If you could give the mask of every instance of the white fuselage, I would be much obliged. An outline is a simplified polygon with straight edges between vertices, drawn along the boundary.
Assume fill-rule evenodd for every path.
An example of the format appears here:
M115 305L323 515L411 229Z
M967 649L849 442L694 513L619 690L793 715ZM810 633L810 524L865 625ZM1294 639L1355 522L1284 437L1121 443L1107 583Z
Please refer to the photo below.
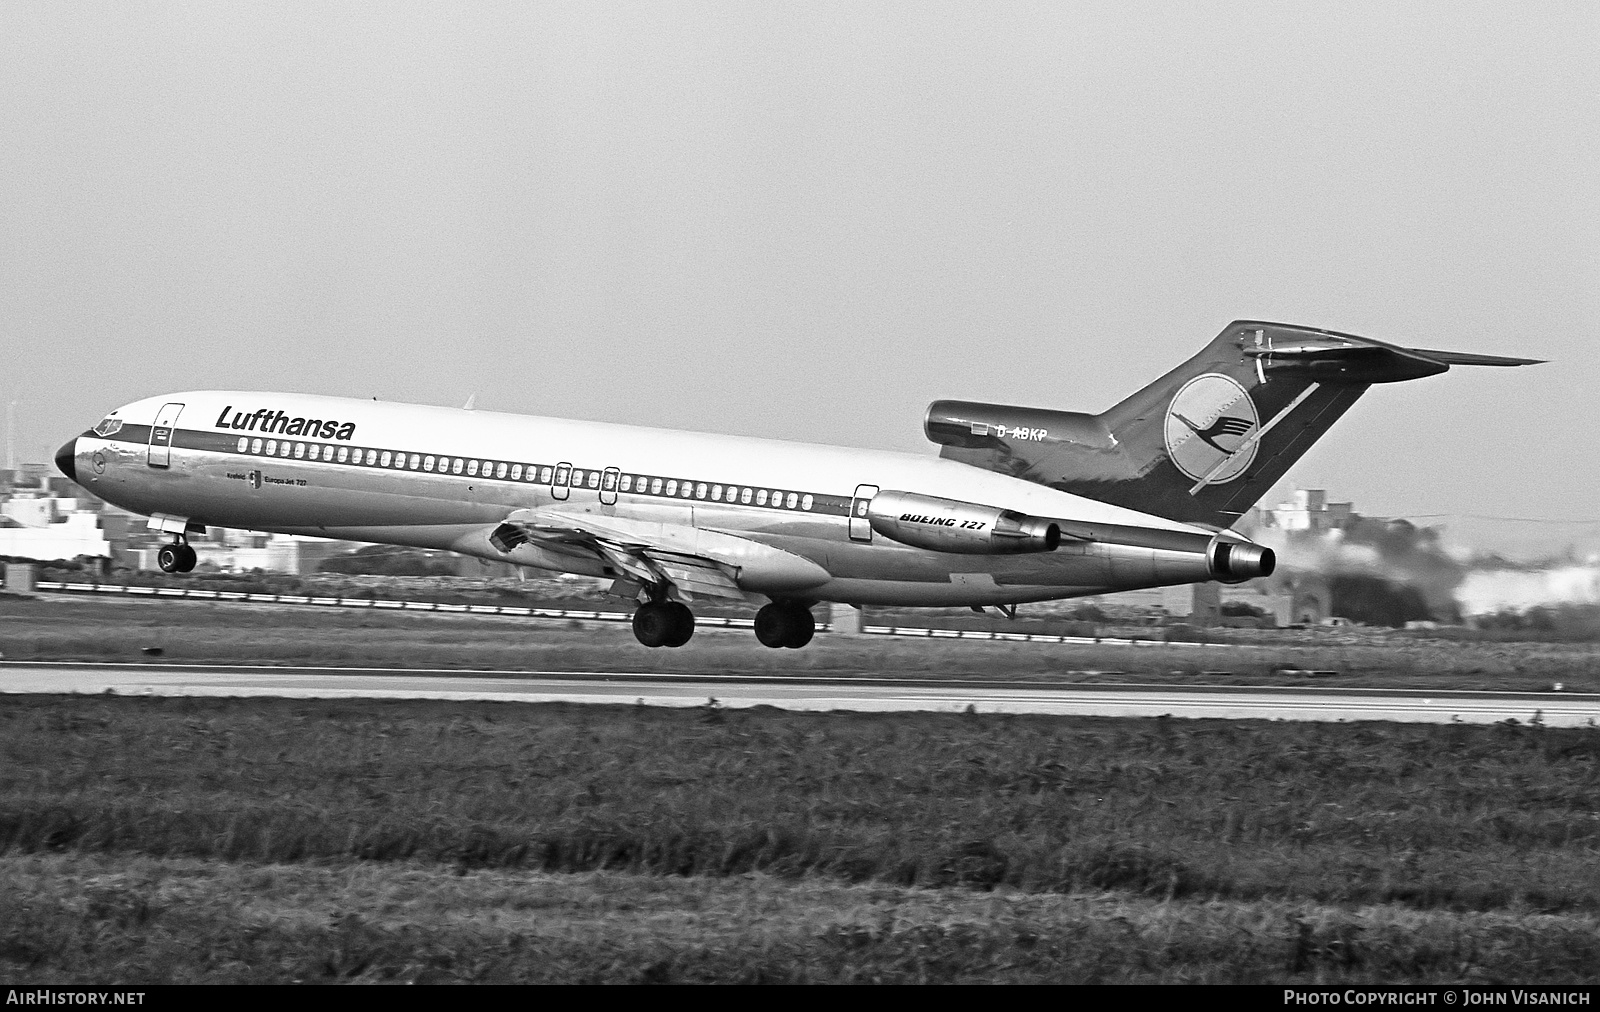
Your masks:
M808 561L826 572L824 581L800 590L780 579L766 583L761 564L739 573L739 588L757 595L864 604L949 605L1007 604L1209 579L1203 544L1213 532L935 457L802 443L499 413L272 392L190 391L133 402L75 441L77 480L96 495L132 511L200 524L451 550L490 559L597 576L616 575L594 553L541 541L502 551L488 540L494 528L518 511L557 510L684 535L737 539ZM966 554L919 549L875 534L855 514L876 491L894 489L1089 525L1150 531L1156 542L1125 543L1069 537L1054 551L1012 555Z

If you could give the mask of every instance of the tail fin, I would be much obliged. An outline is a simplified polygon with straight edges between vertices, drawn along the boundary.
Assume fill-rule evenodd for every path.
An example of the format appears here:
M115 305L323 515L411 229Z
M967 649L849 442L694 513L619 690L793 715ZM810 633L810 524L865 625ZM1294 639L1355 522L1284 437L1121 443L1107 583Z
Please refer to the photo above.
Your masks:
M930 440L942 444L941 456L1091 498L1182 521L1226 528L1254 504L1372 384L1409 380L1445 372L1453 365L1526 365L1538 360L1403 348L1352 335L1272 323L1238 321L1231 324L1198 354L1150 385L1099 415L957 401L938 401L930 406L924 428Z

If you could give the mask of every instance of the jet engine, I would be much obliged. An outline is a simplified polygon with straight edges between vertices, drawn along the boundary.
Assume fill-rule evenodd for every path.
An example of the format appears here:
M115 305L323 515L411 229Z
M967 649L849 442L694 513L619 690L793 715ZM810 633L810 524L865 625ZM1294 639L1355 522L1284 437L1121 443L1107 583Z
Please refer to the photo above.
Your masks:
M1061 531L1055 522L1013 511L980 504L900 491L881 491L872 498L867 514L872 529L883 536L908 545L937 551L966 554L1009 554L1054 551L1060 543Z
M1271 576L1275 569L1275 554L1272 549L1241 540L1227 538L1219 535L1211 540L1207 550L1207 561L1213 579L1223 583L1234 584L1261 577Z

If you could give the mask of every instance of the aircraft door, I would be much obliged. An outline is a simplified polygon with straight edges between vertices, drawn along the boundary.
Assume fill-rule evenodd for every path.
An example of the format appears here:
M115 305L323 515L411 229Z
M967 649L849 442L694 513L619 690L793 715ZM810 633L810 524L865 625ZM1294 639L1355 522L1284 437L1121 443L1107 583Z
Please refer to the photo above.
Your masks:
M182 403L168 403L161 408L151 429L146 463L151 467L166 468L170 466L170 448L177 420L184 406Z
M556 466L551 487L551 496L557 500L567 500L570 494L570 483L572 468L570 462L561 462Z
M599 491L599 501L605 505L614 505L617 501L620 470L615 467L609 467L604 470Z
M872 529L867 515L871 500L880 490L877 485L857 485L852 501L849 522L849 535L852 540L871 543L872 538Z

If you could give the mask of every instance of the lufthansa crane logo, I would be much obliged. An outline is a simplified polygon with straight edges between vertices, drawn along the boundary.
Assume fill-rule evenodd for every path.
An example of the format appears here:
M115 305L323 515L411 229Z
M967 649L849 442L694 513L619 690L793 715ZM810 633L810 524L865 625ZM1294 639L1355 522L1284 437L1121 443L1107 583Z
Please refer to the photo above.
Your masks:
M1175 395L1168 409L1165 425L1165 443L1170 460L1187 476L1210 483L1228 482L1242 475L1254 460L1258 444L1252 438L1260 423L1256 405L1240 382L1224 374L1208 373L1191 379Z

